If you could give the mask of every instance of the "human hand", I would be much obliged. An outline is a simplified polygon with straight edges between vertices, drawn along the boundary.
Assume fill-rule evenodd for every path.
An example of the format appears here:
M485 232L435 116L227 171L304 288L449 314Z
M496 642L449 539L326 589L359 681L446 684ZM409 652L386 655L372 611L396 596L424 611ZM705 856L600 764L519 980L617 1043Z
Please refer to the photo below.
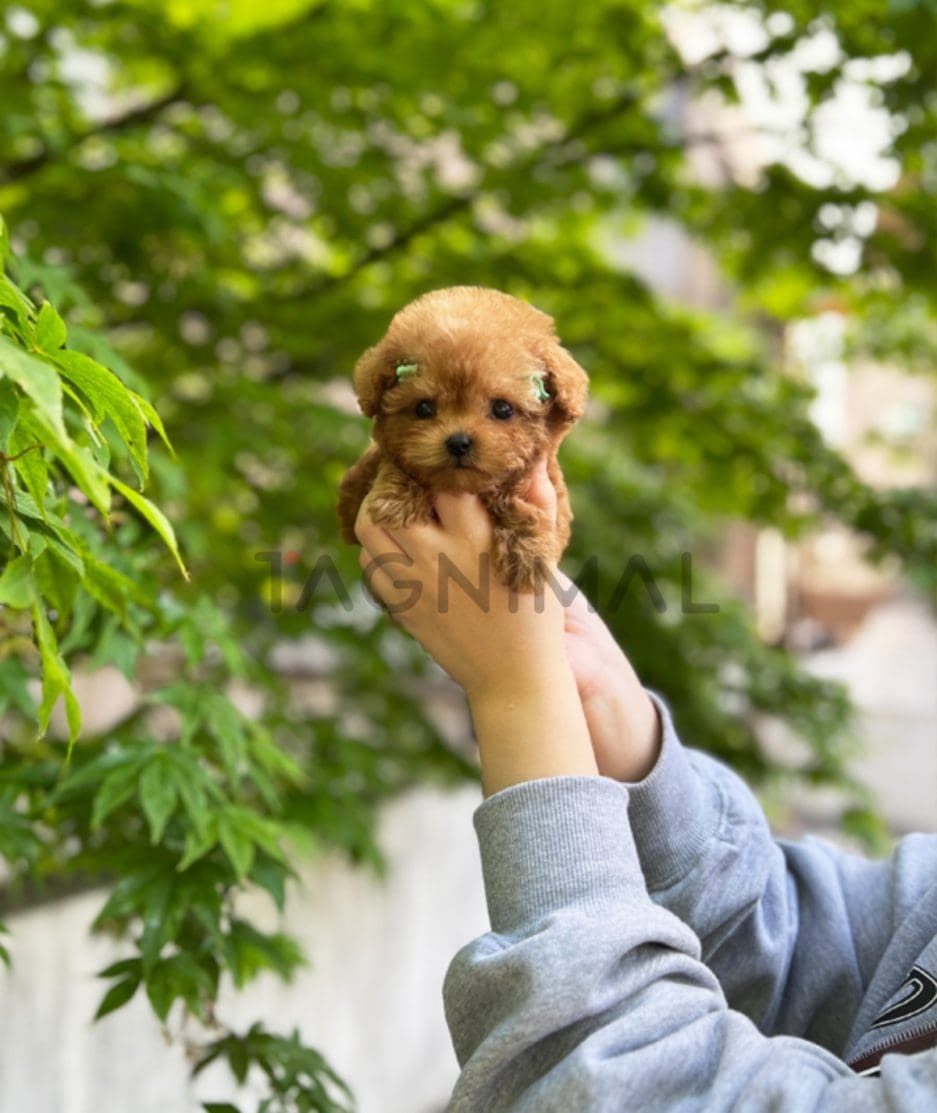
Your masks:
M598 768L602 774L624 782L635 782L644 778L654 766L660 747L660 726L657 712L628 659L586 597L566 575L554 569L553 573L566 604L564 611L564 635L565 651L572 670L585 715ZM556 495L543 458L533 474L525 499L543 510L551 521L556 520Z
M532 779L569 775L595 775L598 771L575 681L563 647L563 602L550 589L538 594L515 594L493 576L491 560L492 526L487 512L475 495L440 495L434 503L438 521L390 530L370 520L365 499L354 528L362 547L360 561L372 592L382 601L399 625L408 630L466 691L475 727L486 795Z
M360 563L371 591L384 604L394 621L414 636L466 692L470 701L490 696L513 698L527 689L542 687L544 676L568 666L563 649L563 610L561 600L548 589L537 595L514 593L494 575L491 552L493 532L489 514L476 495L440 493L433 499L438 521L394 529L375 524L369 516L367 498L358 515L354 530L361 544Z

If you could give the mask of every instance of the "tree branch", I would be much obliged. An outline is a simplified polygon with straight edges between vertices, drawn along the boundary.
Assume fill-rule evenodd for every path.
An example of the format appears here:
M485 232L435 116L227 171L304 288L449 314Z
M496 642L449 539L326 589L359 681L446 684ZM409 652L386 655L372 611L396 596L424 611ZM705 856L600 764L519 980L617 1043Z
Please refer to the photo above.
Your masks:
M322 294L344 283L373 263L385 259L407 245L417 236L467 209L484 194L486 187L484 182L472 191L449 199L438 208L425 214L407 228L399 231L386 246L367 250L342 274L327 277L301 287L279 298L280 305ZM570 126L563 135L539 148L511 168L512 175L532 171L548 155L581 138L635 105L638 99L636 94L627 92L609 105L586 114Z
M130 110L124 114L104 121L74 136L65 146L57 148L45 146L35 154L12 163L0 170L0 184L6 184L32 175L48 164L92 137L119 133L138 125L147 123L168 107L185 99L186 91L184 83L180 84L159 99Z
M0 169L0 184L8 183L31 175L88 139L100 135L115 134L151 120L173 104L182 102L189 94L187 82L183 79L169 92L157 100L128 111L124 114L102 122L74 136L63 146L56 148L45 147L34 155L20 160ZM322 0L318 7L300 11L296 17L280 25L276 25L269 30L278 35L290 35L302 28L320 19L331 11L331 0Z

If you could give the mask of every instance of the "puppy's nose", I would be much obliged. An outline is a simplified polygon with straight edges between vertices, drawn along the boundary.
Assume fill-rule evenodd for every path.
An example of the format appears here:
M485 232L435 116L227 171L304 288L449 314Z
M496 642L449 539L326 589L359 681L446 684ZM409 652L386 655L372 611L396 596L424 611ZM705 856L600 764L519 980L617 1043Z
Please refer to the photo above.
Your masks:
M459 432L448 437L445 443L448 451L454 458L460 458L467 454L472 446L472 441L470 436L463 432Z

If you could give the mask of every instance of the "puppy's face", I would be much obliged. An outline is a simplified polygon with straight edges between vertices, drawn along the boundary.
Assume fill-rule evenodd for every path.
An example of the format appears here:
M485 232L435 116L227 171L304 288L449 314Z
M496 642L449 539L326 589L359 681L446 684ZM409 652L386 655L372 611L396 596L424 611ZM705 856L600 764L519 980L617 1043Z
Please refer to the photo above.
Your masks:
M495 366L489 361L475 367L459 361L452 351L432 358L424 351L408 355L403 379L383 394L374 437L402 469L422 484L443 490L482 491L525 469L553 441L545 372L521 352L509 349L500 354L502 362Z
M537 457L552 449L582 412L587 389L586 375L557 342L550 318L525 303L497 291L473 287L457 287L428 294L398 313L381 343L366 352L355 369L355 383L363 410L375 418L374 437L386 455L418 483L439 490L479 492L490 490L527 471Z

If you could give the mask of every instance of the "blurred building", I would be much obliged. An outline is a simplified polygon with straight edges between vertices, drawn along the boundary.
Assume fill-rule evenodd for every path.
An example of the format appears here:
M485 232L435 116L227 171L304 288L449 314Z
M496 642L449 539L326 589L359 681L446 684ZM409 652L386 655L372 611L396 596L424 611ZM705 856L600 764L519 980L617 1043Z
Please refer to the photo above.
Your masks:
M803 654L806 666L817 674L844 682L858 711L855 729L860 748L853 770L895 832L937 829L937 624L933 600L923 599L902 577L896 560L868 561L863 539L833 523L792 544L775 529L758 529L746 522L729 522L716 561L731 590L749 604L763 639ZM782 338L780 358L788 373L806 376L817 391L811 415L826 441L843 455L863 481L880 490L937 486L937 385L932 378L863 359L847 359L845 338L848 322L836 306L789 327ZM643 236L614 250L617 261L636 270L653 289L666 298L716 312L732 298L711 258L674 223L661 219L649 223ZM715 186L729 178L752 183L762 159L770 155L742 107L686 102L678 90L668 111L691 139L691 158L698 178ZM793 799L790 828L825 828L833 835L841 800L809 799L798 793ZM766 744L780 746L788 758L797 752L796 742L766 723ZM700 31L696 24L684 28L691 40Z

